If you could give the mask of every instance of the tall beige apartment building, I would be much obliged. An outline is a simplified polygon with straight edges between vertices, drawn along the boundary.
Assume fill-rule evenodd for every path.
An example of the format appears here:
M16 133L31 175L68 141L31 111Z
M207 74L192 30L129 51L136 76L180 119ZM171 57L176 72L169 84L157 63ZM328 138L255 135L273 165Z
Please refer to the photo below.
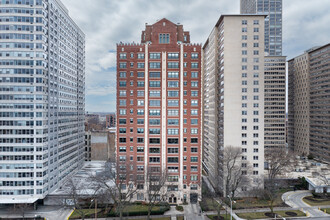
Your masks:
M264 144L265 149L282 148L286 147L286 132L285 128L286 110L286 57L282 56L266 56L265 59L264 75L265 97L264 103L265 109L265 117L264 121L265 125Z
M307 156L309 153L309 59L308 52L305 53L295 58L288 61L288 69L289 67L288 75L289 83L288 90L289 88L288 99L288 142L289 148L299 155L303 155Z
M314 48L313 48L305 52L304 54L290 60L289 61L289 116L288 139L289 147L301 155L308 155L310 154L319 160L326 162L330 162L330 76L330 43L323 46Z
M225 196L229 194L225 191L225 187L223 163L223 157L224 149L230 146L239 147L242 149L242 155L241 162L243 167L250 165L253 169L244 171L247 176L251 178L251 184L242 186L238 189L241 195L256 187L262 187L263 183L264 159L264 105L265 101L264 92L264 23L265 15L222 15L217 22L203 48L204 59L203 72L203 94L204 106L203 135L204 139L203 144L203 166L212 185L222 191Z

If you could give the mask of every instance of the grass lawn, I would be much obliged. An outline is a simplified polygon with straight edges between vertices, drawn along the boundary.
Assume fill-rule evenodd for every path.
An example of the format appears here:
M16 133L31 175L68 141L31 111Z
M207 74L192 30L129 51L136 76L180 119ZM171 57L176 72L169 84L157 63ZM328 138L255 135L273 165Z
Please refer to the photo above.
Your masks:
M313 198L313 196L309 196L304 198L303 197L303 201L308 204L312 206L319 206L326 205L330 205L330 200L328 199L317 198Z
M125 207L124 212L124 213L131 212L147 211L148 211L148 206L144 205L132 205ZM163 207L159 206L155 206L151 209L154 211L158 211Z
M80 218L81 216L81 214L79 213L83 212L85 216L93 214L95 214L95 209L83 209L79 210L75 210L70 217L70 219L76 218ZM102 209L98 209L97 212L100 212L101 210Z
M268 218L270 217L266 216L264 212L259 212L255 213L237 213L237 214L240 218L249 219L263 219ZM295 217L300 217L307 216L304 213L298 210L291 210L288 212L293 212L297 214L297 216L294 216ZM289 211L275 211L275 213L283 217L293 217L293 216L287 215L287 214L285 213Z
M224 214L220 215L223 217L224 217L225 220L230 220L230 214L227 215L227 216ZM212 220L214 219L212 218L217 216L218 215L207 215L208 218Z
M177 216L177 220L184 220L184 217L183 216L179 216L178 218Z
M215 211L217 210L217 206L218 204L214 199L210 198L202 198L202 201L200 203L201 209L204 211ZM223 207L222 210L224 210ZM215 207L214 205L215 203Z
M268 200L263 200L258 198L252 197L249 198L244 198L236 199L236 204L233 204L233 209L255 208L267 208L269 207L269 203ZM283 193L290 191L291 190L286 189L282 189L278 194L278 195L274 202L273 206L276 207L286 206L281 197Z
M325 208L321 209L322 211L329 214L330 212L330 208Z

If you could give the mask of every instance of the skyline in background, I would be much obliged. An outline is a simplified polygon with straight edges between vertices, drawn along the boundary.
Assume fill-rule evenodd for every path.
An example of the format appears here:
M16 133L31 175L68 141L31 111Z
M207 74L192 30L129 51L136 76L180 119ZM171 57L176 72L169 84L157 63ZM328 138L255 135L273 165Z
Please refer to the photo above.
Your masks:
M172 0L164 1L156 0L151 2L144 0L139 1L129 0L121 1L99 0L82 0L78 1L66 0L61 0L70 11L70 15L86 34L86 111L91 112L115 112L116 104L116 44L121 41L125 43L140 43L140 38L135 35L145 28L145 23L152 24L164 17L176 23L184 24L185 30L189 30L191 34L191 41L204 44L215 23L221 14L239 14L240 10L240 0L220 0L216 2L209 0L198 0L188 1L182 0L176 1ZM330 22L330 14L326 13L330 6L330 1L318 0L311 1L305 0L293 0L287 1L283 0L283 54L288 60L302 53L309 48L316 46L320 46L328 43L328 38L330 31L327 27L328 22ZM164 8L160 12L159 8Z

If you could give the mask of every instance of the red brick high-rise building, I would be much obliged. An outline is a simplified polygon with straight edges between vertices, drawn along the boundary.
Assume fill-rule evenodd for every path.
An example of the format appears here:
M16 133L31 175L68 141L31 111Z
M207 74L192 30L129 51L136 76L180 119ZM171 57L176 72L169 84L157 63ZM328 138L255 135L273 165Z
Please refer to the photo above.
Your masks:
M137 179L141 181L135 200L147 200L146 182L147 169L167 174L167 182L165 186L167 193L165 200L170 203L179 203L186 202L195 203L200 199L201 193L201 116L202 112L201 97L201 44L190 44L190 33L183 30L183 25L173 23L165 18L152 25L146 25L146 30L142 31L141 44L125 44L121 43L117 45L117 157L119 165L122 164L123 169L130 169L137 174ZM125 168L125 164L131 165Z

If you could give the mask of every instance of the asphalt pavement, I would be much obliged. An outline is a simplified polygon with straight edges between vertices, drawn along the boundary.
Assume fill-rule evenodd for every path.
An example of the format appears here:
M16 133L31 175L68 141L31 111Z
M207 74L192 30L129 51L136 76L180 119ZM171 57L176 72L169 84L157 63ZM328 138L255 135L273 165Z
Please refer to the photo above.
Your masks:
M328 217L324 219L330 219L330 215L327 214L319 210L318 211L318 207L313 207L309 205L303 201L303 198L307 196L311 196L312 195L310 191L304 190L300 190L302 191L296 191L284 193L282 196L282 199L285 203L293 208L302 209L305 213L308 212L311 217Z

